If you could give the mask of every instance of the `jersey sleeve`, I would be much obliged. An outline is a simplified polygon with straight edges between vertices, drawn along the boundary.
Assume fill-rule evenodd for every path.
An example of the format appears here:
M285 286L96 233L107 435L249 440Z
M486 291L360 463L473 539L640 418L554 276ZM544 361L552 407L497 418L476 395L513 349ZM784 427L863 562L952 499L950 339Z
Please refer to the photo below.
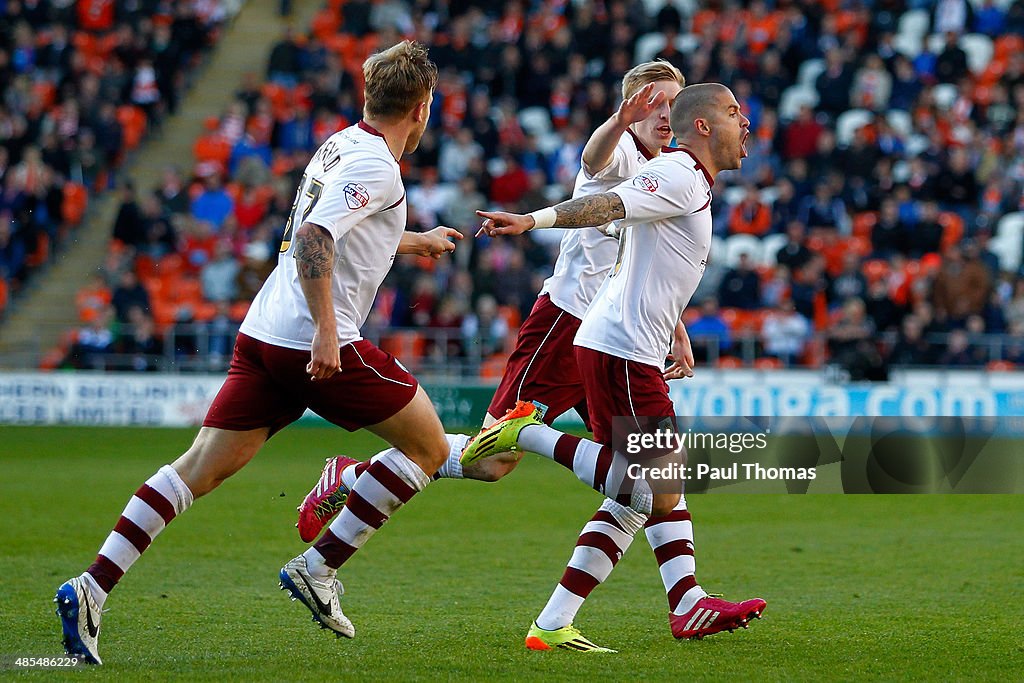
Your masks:
M393 196L397 184L398 172L394 166L381 159L364 160L340 168L323 183L320 193L305 221L318 225L328 230L336 241L340 239L365 217L381 211L396 200Z
M628 171L629 167L628 158L628 153L621 139L614 148L612 157L608 165L593 174L588 174L585 167L583 167L584 176L589 180L594 179L602 179L613 180L625 178L631 175Z
M693 169L662 156L645 164L637 174L610 190L621 198L626 212L622 224L636 224L695 213L705 206L711 197L704 190L704 183Z

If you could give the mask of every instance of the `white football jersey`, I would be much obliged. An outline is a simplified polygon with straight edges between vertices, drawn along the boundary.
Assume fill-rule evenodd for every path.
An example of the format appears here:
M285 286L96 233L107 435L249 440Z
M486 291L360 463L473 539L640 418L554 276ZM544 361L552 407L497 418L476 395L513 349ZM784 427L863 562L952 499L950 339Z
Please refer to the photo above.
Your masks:
M299 281L292 240L293 231L307 221L327 229L335 239L335 261L332 279L332 292L339 342L341 346L362 338L359 331L371 308L377 289L390 269L406 225L405 193L398 165L381 134L362 121L333 135L320 147L306 167L283 238L277 266L256 296L240 328L244 334L273 345L296 349L310 349L314 331L314 324Z
M600 228L566 230L560 244L560 249L553 273L544 283L540 294L547 293L556 306L578 318L582 318L615 261L619 241L604 234L605 225ZM646 162L654 156L628 128L618 141L609 165L592 176L581 169L575 183L573 198L607 192L625 180L633 177Z
M661 368L670 352L674 329L703 274L712 238L711 193L713 179L692 153L684 149L665 149L659 157L647 163L637 175L611 190L621 198L625 208L624 224L630 224L620 235L619 253L612 269L583 318L574 344L622 358Z

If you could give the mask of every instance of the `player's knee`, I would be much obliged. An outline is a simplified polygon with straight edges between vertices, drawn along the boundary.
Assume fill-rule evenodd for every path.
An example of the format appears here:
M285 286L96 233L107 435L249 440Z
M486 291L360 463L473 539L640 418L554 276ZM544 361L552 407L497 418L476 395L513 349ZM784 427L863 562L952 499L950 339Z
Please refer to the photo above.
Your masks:
M428 476L432 476L447 460L450 448L442 433L441 438L425 440L417 444L411 445L400 449L407 457L418 465Z
M680 498L679 493L673 494L655 494L652 506L652 516L655 517L665 516L672 512L678 503Z

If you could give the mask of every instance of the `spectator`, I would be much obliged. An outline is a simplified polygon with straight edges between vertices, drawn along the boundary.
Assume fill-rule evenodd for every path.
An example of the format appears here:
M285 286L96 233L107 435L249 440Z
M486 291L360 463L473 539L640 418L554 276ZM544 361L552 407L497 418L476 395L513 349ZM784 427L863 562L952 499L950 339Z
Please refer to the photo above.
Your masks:
M884 363L873 342L874 327L872 321L867 317L863 301L855 298L846 301L841 310L838 318L830 327L828 334L828 346L832 360L848 372L852 381L884 379Z
M815 119L813 109L807 105L801 105L797 118L786 127L783 136L783 159L806 158L814 154L817 148L819 138L825 130L824 126Z
M150 301L148 292L139 282L135 272L129 269L121 274L118 286L113 289L111 303L118 322L129 322L129 311L134 307L138 308L145 312L150 312Z
M222 187L222 181L219 173L213 172L205 178L203 191L193 200L191 207L192 216L198 221L208 223L218 232L226 218L233 212L234 203L230 196Z
M791 300L785 299L780 301L776 309L767 316L761 330L762 343L766 354L784 361L787 365L796 361L803 352L805 346L811 335L811 327L809 321L797 312Z
M836 47L828 50L825 55L826 68L816 79L815 86L819 96L818 108L833 118L850 108L850 93L853 81L853 75L840 49Z
M958 33L949 30L946 34L944 48L936 58L935 73L936 77L940 83L957 83L968 74L968 66L966 53L958 44ZM962 0L965 5L967 0Z
M974 367L981 364L976 349L971 347L969 335L964 329L956 329L949 334L947 346L938 359L939 365L955 367Z
M841 303L851 299L864 299L867 293L867 282L861 271L861 260L858 254L852 252L848 252L843 255L841 272L830 281L828 291L828 299L830 303Z
M466 176L473 161L481 161L484 157L484 148L473 139L473 130L463 127L457 130L453 137L446 137L442 142L439 155L438 170L442 181L448 183L454 183Z
M800 210L800 221L812 231L819 230L831 230L846 233L849 221L845 206L841 198L834 196L829 185L824 182L819 182L815 187L813 196L807 198L802 202Z
M157 335L154 319L138 307L132 307L129 311L129 324L123 327L116 341L116 353L130 356L128 363L129 368L134 371L156 371L160 368L159 357L162 353L163 345L162 341Z
M881 203L881 209L879 217L871 231L872 254L873 258L889 259L895 254L906 254L908 249L908 229L900 219L898 206L894 198L884 198Z
M879 331L888 331L897 329L905 311L890 295L888 283L883 277L870 283L866 294L865 303L867 314Z
M888 108L892 87L892 79L881 58L876 54L869 54L864 64L856 73L854 77L851 98L853 106L868 109L874 111L884 111Z
M913 258L918 258L928 253L940 253L944 230L939 220L939 211L938 204L933 201L920 202L920 214L916 223L909 232L909 247L908 252Z
M232 252L230 240L222 239L217 242L212 259L201 268L200 275L203 296L206 300L216 303L234 301L238 296L238 278L240 267Z
M889 104L890 108L909 112L913 107L922 89L922 84L919 76L915 73L913 64L907 57L900 55L895 58L894 73Z
M275 44L271 50L267 68L267 79L290 88L295 85L301 72L302 51L297 42L296 36L290 25L286 25L284 33L280 41Z
M714 297L707 297L701 304L699 317L691 323L686 326L695 358L698 362L716 358L731 349L732 342L730 329L720 314L718 302ZM709 353L711 348L717 349L714 354Z
M726 273L719 287L719 294L718 299L722 306L751 310L758 308L761 300L760 289L760 280L747 253L741 253L737 265Z
M887 357L887 362L892 365L901 365L918 366L929 365L935 362L935 356L931 344L923 337L923 327L920 320L916 316L908 315L903 320L898 341L892 348Z
M937 0L933 6L931 18L932 33L950 33L957 35L964 33L971 22L973 12L970 2L966 0Z
M87 326L79 330L66 358L62 364L77 369L106 369L106 360L105 356L113 350L114 340L114 335L111 329L113 323L114 311L108 307L101 310L92 322Z
M475 355L470 349L475 350L481 358L487 358L504 350L507 342L509 331L506 321L499 313L496 300L489 295L479 297L474 311L467 314L463 321L461 329L465 347L471 355Z
M970 159L965 148L955 148L950 151L948 161L939 172L935 180L935 192L937 197L952 210L967 214L977 202L979 197L979 186L973 171L970 166Z
M768 206L761 201L759 192L755 185L747 185L743 200L734 206L729 213L728 226L729 234L748 234L759 236L767 234L771 225L771 212Z
M270 259L271 251L265 242L257 241L251 241L243 249L243 261L237 276L237 299L250 302L259 290L274 267L274 263Z
M938 320L954 326L962 326L968 316L982 314L989 297L991 279L983 264L976 258L965 260L961 247L957 245L951 245L945 252L941 267L934 280L932 292L932 299Z

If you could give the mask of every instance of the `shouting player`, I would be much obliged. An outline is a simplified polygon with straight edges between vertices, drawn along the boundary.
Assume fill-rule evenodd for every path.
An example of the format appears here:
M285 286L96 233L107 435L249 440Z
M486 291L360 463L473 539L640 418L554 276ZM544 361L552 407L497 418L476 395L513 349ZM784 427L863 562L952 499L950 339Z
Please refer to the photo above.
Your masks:
M583 380L595 442L558 432L542 422L540 408L522 401L512 411L472 439L461 457L464 465L514 449L538 452L572 470L584 483L625 504L619 492L632 490L627 503L634 511L652 515L642 524L658 559L670 607L669 622L676 638L698 637L746 625L749 618L761 616L766 604L761 598L735 603L708 596L694 579L692 521L681 492L653 491L642 481L629 479L626 458L613 448L612 418L624 415L640 422L671 420L675 412L662 371L676 327L703 273L712 238L711 189L719 171L740 168L750 125L731 90L720 84L698 84L684 88L673 103L670 120L680 146L647 163L637 175L610 191L571 200L527 215L481 211L484 231L493 236L551 227L583 228L620 220L625 225L616 263L584 315L575 339L577 364ZM623 523L632 516L614 516L613 508L599 513L584 530L564 577L528 636L528 646L544 649L554 644L581 650L566 630L589 591L608 575L636 529Z
M586 406L583 385L577 369L572 341L581 318L614 262L619 242L607 234L604 226L599 230L569 231L562 240L553 275L546 280L535 306L520 328L517 342L483 422L486 428L513 407L519 399L527 396L548 407L543 418L548 424L572 407L586 417ZM618 111L595 131L584 148L573 196L578 197L606 191L632 176L672 140L668 107L686 82L678 69L663 60L639 64L624 75L622 87L623 101ZM303 541L311 542L330 519L344 504L349 488L366 465L343 455L328 460L318 483L300 506L298 528ZM456 451L438 472L439 477L496 481L514 468L522 453L510 453L482 460L463 469ZM691 375L692 357L684 330L680 325L677 347L690 361L672 369L672 376Z
M136 491L100 550L94 565L59 588L56 597L67 652L99 664L98 637L101 614L108 594L167 524L245 465L274 433L300 417L307 408L349 431L365 428L394 445L371 465L350 494L348 504L316 545L286 564L280 574L282 585L311 610L315 619L338 634L352 637L355 629L340 609L336 570L403 504L425 487L452 450L429 397L396 359L360 337L359 329L397 252L441 257L462 235L445 227L421 234L405 232L407 204L397 160L417 147L428 120L438 70L421 45L405 41L366 60L364 120L329 137L310 161L298 187L276 268L257 295L241 327L226 380L212 404L192 446L170 465L163 466Z
M516 404L517 399L530 397L548 406L542 417L547 424L572 406L586 416L583 384L571 346L579 321L614 261L618 243L595 230L577 230L564 237L555 273L546 283L536 306L524 324L516 347L485 420L485 427ZM624 104L610 120L597 129L585 149L574 197L607 191L634 174L671 139L668 105L681 88L682 75L665 62L650 62L636 67L623 78ZM559 646L575 650L603 651L572 627L573 618L590 592L606 578L648 518L609 498L584 528L562 580L526 638L528 647L540 649ZM679 628L672 622L676 637L702 637L729 627L729 610L719 619L721 611L706 608L718 604L696 585L689 514L683 497L672 513L679 524L648 525L647 535L659 561L671 610L697 615L689 628ZM321 524L344 502L346 491L366 464L342 457L329 460L320 481L300 507L299 530L305 541L315 537ZM461 467L451 459L439 472L439 476L496 480L516 466L516 454L501 454ZM692 356L683 326L677 323L672 350L674 363L664 375L665 379L692 375Z

